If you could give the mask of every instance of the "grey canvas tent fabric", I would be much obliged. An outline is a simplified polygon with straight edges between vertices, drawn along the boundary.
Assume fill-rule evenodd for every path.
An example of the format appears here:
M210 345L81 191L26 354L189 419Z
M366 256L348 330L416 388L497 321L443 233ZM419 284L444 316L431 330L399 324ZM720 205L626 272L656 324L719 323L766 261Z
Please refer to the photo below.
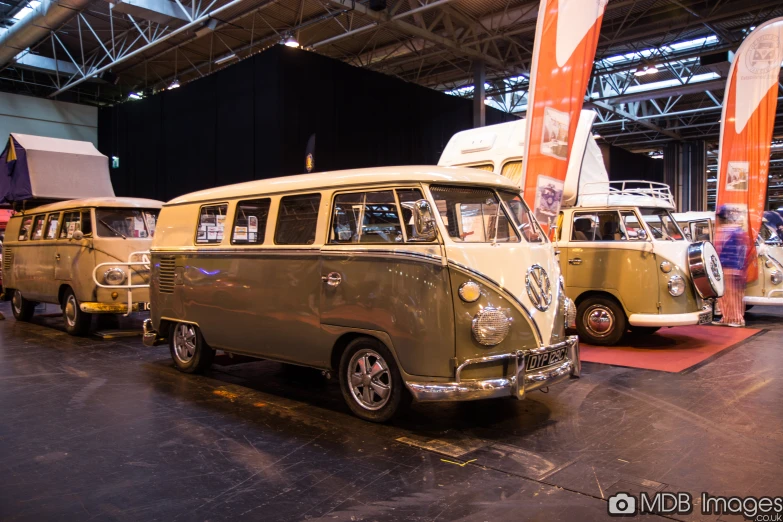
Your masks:
M64 200L89 197L114 197L108 166L108 158L102 154L89 142L12 133L0 158L0 203L11 203L30 199L53 200Z

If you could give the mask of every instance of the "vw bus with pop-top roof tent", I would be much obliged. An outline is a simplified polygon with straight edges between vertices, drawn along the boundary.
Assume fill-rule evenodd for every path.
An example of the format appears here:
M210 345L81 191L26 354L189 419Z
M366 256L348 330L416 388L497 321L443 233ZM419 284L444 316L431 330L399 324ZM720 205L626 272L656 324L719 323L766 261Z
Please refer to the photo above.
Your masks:
M468 169L412 166L351 170L261 180L187 194L163 205L152 247L151 318L144 323L146 345L168 343L175 366L183 372L198 372L208 368L217 350L316 368L337 375L347 404L356 415L370 421L386 421L411 397L421 401L454 401L504 397L523 398L531 392L580 374L578 338L564 334L570 304L563 291L553 249L512 182L496 175Z
M747 284L745 289L744 302L747 307L760 306L783 305L783 240L775 229L764 219L755 243L758 260L758 276L756 280ZM715 212L686 212L673 215L685 232L690 241L713 240L715 232Z
M17 320L30 321L38 303L51 303L61 307L67 332L73 335L82 335L88 332L93 314L127 314L148 309L149 296L149 251L161 202L153 200L115 197L108 172L108 160L91 143L13 133L0 159L0 194L2 201L13 205L15 212L7 224L2 261L4 299L12 301L12 311Z
M596 345L615 345L628 330L638 334L652 333L662 327L705 324L712 320L711 299L723 294L722 269L715 249L709 241L689 243L670 213L676 208L668 185L644 181L609 182L599 146L590 132L595 115L594 111L582 111L576 132L566 179L562 185L543 186L536 196L542 203L535 217L551 224L567 295L576 303L576 326L581 340ZM452 137L440 158L439 165L482 168L510 178L523 187L522 168L525 134L525 120L461 131ZM557 191L562 192L562 204L558 212L556 205Z

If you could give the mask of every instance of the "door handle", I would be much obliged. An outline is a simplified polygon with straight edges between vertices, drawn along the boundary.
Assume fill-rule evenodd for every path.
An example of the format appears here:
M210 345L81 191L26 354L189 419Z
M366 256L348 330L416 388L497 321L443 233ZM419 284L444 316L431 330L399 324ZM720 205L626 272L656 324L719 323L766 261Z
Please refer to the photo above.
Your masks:
M58 262L61 258L61 256L58 252L55 256L55 258Z
M579 258L568 259L569 264L576 265L580 265L582 264L582 260L583 259Z
M342 280L341 275L337 272L330 272L329 274L321 277L322 281L326 283L327 285L332 287L336 287L341 284Z

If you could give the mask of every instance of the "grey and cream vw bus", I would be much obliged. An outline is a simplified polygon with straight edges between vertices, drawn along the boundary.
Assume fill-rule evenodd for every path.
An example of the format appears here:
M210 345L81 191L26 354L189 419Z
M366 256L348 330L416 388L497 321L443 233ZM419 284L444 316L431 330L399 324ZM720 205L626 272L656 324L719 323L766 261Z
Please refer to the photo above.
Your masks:
M73 335L82 335L88 332L93 314L127 314L148 309L149 251L161 202L155 200L132 198L96 197L52 203L15 213L8 222L3 254L4 297L12 300L12 311L17 320L28 321L33 317L37 303L51 303L61 306L67 332Z
M506 178L470 169L431 167L397 167L334 172L264 180L206 190L177 198L163 205L152 249L151 319L144 323L146 345L168 342L175 366L186 373L206 370L217 350L312 367L337 374L345 400L357 416L372 421L387 421L411 396L419 401L470 400L510 396L522 399L530 392L580 374L578 339L564 335L570 303L564 294L559 268L552 246L525 205L516 186Z

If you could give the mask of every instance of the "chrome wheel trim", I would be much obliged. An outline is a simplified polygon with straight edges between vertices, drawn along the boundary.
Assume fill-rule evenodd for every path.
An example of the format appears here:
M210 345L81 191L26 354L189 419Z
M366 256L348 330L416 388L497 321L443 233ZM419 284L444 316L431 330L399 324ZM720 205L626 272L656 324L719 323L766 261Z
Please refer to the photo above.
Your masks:
M603 305L596 304L589 307L583 315L583 320L586 330L593 336L597 338L604 338L612 334L615 328L615 317L611 309Z
M195 327L192 325L181 323L176 326L173 339L174 349L174 354L177 360L183 364L189 364L195 355L197 338Z
M64 316L68 325L71 327L74 327L76 323L78 304L74 295L72 294L68 296L64 309Z
M15 312L20 315L22 311L22 296L20 290L15 290L12 299L12 305Z
M384 407L390 399L392 390L392 376L388 365L380 354L371 349L361 349L354 354L347 367L347 383L352 396L356 403L364 409L372 411L376 411Z

